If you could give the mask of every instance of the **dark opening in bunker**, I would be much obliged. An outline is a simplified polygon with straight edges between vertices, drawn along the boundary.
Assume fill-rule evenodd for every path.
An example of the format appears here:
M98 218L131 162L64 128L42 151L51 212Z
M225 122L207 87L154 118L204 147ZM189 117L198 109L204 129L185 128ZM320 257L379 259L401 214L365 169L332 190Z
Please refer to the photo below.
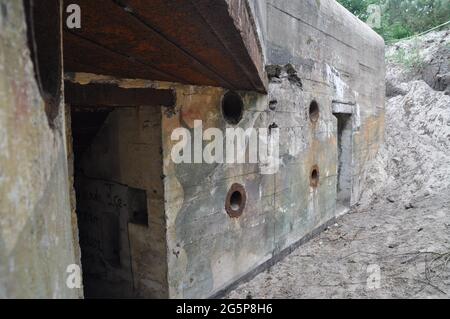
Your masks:
M310 104L309 111L309 115L310 121L314 123L318 121L320 114L319 106L317 102L316 101L312 101Z
M242 185L238 184L233 184L228 193L226 199L225 208L229 216L233 218L236 218L241 216L245 208L246 202L246 193L245 189Z
M338 213L342 213L346 211L350 208L351 200L352 176L352 115L345 113L333 113L337 119L337 160L338 164L337 189L337 209Z
M238 124L241 120L243 116L244 106L243 101L240 95L235 92L229 91L223 96L222 103L222 113L226 121L230 124L234 125Z
M143 241L143 235L157 230L162 233L164 226L160 217L163 213L162 181L161 134L161 106L135 106L143 101L163 103L162 94L167 93L167 99L171 98L171 92L157 92L149 89L123 89L109 84L81 85L66 81L65 90L66 102L70 104L74 162L74 183L83 276L84 296L88 298L128 298L143 297L135 287L143 285L139 279L142 275L136 268L146 266L145 277L147 281L164 282L165 271L153 269L146 256L142 256L144 250L152 260L165 259L165 247ZM161 297L166 294L159 291L160 287L154 284L145 297Z
M76 209L78 220L79 237L83 274L84 292L85 298L126 298L134 296L133 285L134 287L129 232L129 223L148 226L147 195L145 190L133 188L121 183L118 170L126 168L119 153L117 137L121 132L113 123L120 114L120 110L85 109L73 107L72 112L72 125L74 160L74 182L76 194Z
M61 95L62 67L61 43L60 20L60 2L57 0L38 1L34 0L24 0L24 4L27 24L27 31L28 45L36 79L41 95L45 103L45 109L49 124L52 128L54 120L58 114Z
M310 182L311 187L315 187L314 188L318 187L320 179L320 173L319 168L316 164L312 169L311 171Z

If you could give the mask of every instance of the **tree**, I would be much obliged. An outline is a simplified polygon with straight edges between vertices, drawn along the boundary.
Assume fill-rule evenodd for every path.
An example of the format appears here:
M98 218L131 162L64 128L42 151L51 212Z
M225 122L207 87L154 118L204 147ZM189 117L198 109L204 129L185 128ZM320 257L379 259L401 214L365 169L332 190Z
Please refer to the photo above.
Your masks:
M399 39L413 35L427 30L450 20L450 0L336 0L363 21L366 21L368 17L367 9L369 5L374 4L380 5L382 12L381 28L375 30L387 40Z

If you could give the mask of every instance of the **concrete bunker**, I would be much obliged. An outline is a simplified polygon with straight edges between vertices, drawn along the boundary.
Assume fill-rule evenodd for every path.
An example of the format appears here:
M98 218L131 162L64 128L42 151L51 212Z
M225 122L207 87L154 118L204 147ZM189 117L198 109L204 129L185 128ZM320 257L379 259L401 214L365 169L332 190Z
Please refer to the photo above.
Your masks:
M378 145L383 125L383 45L370 30L331 0L318 7L314 0L277 2L293 14L288 15L263 1L225 1L174 1L154 0L151 7L144 1L127 1L126 9L119 1L73 0L82 7L82 30L63 28L64 64L56 41L46 44L39 37L61 29L64 2L53 0L26 1L46 7L36 16L46 16L32 21L59 22L31 35L29 46L33 52L49 53L55 60L34 58L36 78L27 71L32 59L19 52L26 48L24 28L23 1L0 0L7 8L9 18L3 20L5 31L0 38L0 65L7 88L0 96L4 108L0 115L7 143L0 159L1 167L6 167L6 180L16 181L19 175L24 183L17 183L17 193L35 195L27 207L16 198L0 201L6 221L1 230L10 246L5 265L15 261L18 268L0 267L1 278L6 281L6 297L83 297L83 290L71 290L65 286L66 265L79 263L80 238L85 297L202 298L218 294L249 274L263 268L335 217L336 121L328 110L327 101L349 99L336 72L329 72L328 66L336 67L356 98L358 108L358 132L354 131L354 174L351 195L357 199L361 188L362 170ZM203 119L206 127L227 128L221 113L222 98L227 89L245 95L245 111L241 118L240 106L227 113L232 120L228 125L240 125L243 129L280 127L280 157L284 163L274 175L264 175L256 164L220 165L175 165L169 156L171 148L170 134L178 127L192 129L195 120ZM302 86L286 72L268 82L264 70L266 65L296 65ZM56 98L63 73L65 77L65 105L61 102L46 111L51 127L46 122L43 105L51 106L47 95ZM312 96L320 107L320 124L311 124L308 115L308 104ZM310 30L309 18L327 19L336 15L336 21L317 24L317 30ZM226 196L233 182L245 186L245 192L233 190ZM7 194L14 185L1 181L1 194ZM369 55L349 49L349 45L368 48ZM320 186L308 193L310 177ZM317 40L314 46L303 46L313 34ZM262 17L252 10L254 4L264 8ZM27 226L19 225L10 216L18 216ZM231 92L231 105L241 105ZM321 167L316 173L310 171L312 163ZM232 219L226 211L228 205L231 213L242 217ZM356 30L365 36L347 37ZM177 100L175 104L172 90L176 90ZM43 279L35 285L30 279Z

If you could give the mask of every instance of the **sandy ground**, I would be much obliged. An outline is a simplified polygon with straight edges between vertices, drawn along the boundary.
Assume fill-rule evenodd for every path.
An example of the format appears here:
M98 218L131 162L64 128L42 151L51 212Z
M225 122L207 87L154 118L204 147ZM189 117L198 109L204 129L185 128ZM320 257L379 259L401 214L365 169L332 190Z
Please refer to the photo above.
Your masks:
M258 275L229 294L228 298L450 298L450 97L445 85L450 77L448 71L450 63L450 31L430 33L421 38L399 43L387 49L387 86L385 142L377 157L367 169L366 186L359 205L348 214L340 218L335 225L298 249L267 271Z
M440 195L428 195L406 205L380 198L371 208L360 211L356 210L338 220L337 224L295 251L275 266L239 287L229 294L228 298L448 298L450 294L450 189Z

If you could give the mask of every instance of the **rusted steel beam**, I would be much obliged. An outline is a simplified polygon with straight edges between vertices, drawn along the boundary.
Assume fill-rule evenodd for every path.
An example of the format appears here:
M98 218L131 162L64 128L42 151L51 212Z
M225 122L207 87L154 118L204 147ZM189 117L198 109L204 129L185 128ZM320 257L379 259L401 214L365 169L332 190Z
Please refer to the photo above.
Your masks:
M67 2L80 4L82 16L82 27L78 30L65 30L65 55L66 70L72 72L89 72L122 76L127 73L129 77L178 82L189 84L219 86L232 89L266 91L267 83L264 73L259 72L264 69L262 50L257 39L256 28L247 7L236 9L233 5L234 1L222 0L207 1L197 0L151 0L101 0L97 1L85 0L71 0ZM83 45L87 50L81 51L72 49Z
M249 78L243 74L239 64L233 59L228 50L223 44L213 28L208 25L201 13L197 10L196 5L200 1L172 0L174 1L160 0L152 0L151 2L144 0L120 0L121 5L125 7L134 15L140 19L150 28L157 31L163 36L165 40L170 42L204 65L222 78L234 88L252 88L252 84ZM216 22L218 17L223 21L224 31L230 34L238 33L228 12L228 6L226 2L222 0L209 1L207 8L209 14ZM239 50L239 47L245 48L241 41L233 43L233 50Z
M163 106L170 107L175 105L175 96L173 90L146 88L135 88L129 89L123 88L110 84L99 84L99 83L83 85L75 83L69 81L65 81L65 102L73 106L82 107L122 107L145 106Z
M123 8L112 1L107 1L77 0L72 2L80 5L82 14L82 27L78 30L72 30L72 32L90 41L117 53L123 56L127 56L141 64L152 66L164 71L168 75L180 78L186 83L227 86L227 82L221 82L215 79L211 79L212 75L207 73L199 64L190 57L185 54L172 44L164 40L161 36L153 30L147 27ZM81 52L65 52L65 55L70 59L73 54L80 55L84 54ZM116 66L119 68L127 69L127 64Z
M246 0L223 0L219 1L201 0L190 0L195 6L202 18L213 32L226 50L228 55L239 67L241 74L246 76L254 90L265 94L268 85L268 81L265 69L265 64L262 47L258 37L256 25Z
M139 62L129 56L118 53L108 48L76 35L68 31L64 31L64 66L65 72L81 72L108 75L125 78L135 78L166 81L173 82L180 82L182 79L168 74L153 67Z

